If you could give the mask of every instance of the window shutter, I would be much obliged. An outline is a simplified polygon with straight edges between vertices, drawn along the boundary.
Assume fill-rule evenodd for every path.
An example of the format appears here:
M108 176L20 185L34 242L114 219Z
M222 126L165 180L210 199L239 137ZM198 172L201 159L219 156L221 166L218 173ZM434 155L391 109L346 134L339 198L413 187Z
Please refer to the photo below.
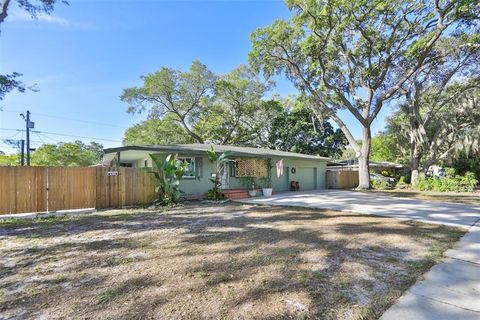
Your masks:
M203 158L201 157L195 157L195 166L196 174L197 178L202 178L203 176Z

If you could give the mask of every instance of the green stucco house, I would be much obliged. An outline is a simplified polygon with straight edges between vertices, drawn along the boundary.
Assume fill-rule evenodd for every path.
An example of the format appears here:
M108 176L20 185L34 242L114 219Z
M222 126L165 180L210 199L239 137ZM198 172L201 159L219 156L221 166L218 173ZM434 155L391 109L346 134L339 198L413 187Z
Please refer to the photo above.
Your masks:
M228 150L231 154L229 158L233 160L222 173L222 189L226 190L239 189L248 189L253 180L260 189L267 174L267 159L271 159L273 166L271 174L273 192L284 192L290 190L291 181L298 181L301 190L326 189L326 166L330 159L324 157L259 148L203 144L172 144L170 145L131 145L105 149L104 161L114 165L142 168L152 166L152 161L149 154L153 154L160 158L164 158L170 154L174 154L180 160L189 164L189 169L181 181L180 189L187 195L203 195L212 187L212 183L209 179L214 172L214 165L207 156L207 150L212 149L219 154ZM278 175L276 165L282 163L283 175Z

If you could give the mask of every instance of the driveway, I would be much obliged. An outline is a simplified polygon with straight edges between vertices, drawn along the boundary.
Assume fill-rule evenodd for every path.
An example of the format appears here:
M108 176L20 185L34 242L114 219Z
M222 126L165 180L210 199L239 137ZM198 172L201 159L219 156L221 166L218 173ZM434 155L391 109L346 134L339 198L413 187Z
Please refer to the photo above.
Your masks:
M451 226L467 229L467 233L457 244L454 248L445 252L446 258L444 262L436 265L426 274L424 280L419 281L406 291L398 301L382 315L381 320L413 319L420 320L448 320L455 319L462 320L473 319L480 320L480 207L461 204L437 202L405 198L397 198L380 194L332 190L319 190L315 191L278 194L271 197L248 199L241 201L246 203L288 206L296 206L356 212Z
M393 197L376 193L360 192L337 190L314 190L316 191L294 192L277 194L270 197L252 198L242 200L241 202L253 204L262 204L288 206L295 206L356 212L360 213L377 215L409 220L413 220L430 223L447 225L464 228L469 228L475 224L480 218L480 207L462 204L437 202L415 199Z

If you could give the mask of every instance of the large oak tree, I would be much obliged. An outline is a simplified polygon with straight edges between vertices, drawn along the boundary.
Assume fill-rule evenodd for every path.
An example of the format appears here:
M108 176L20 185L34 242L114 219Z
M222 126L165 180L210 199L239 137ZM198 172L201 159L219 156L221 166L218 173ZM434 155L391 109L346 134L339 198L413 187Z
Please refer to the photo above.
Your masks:
M464 21L478 18L478 8L476 0L395 0L383 1L361 0L357 1L339 0L316 1L310 0L288 0L287 4L292 13L291 18L287 20L279 19L269 26L256 30L251 36L253 49L249 56L251 64L268 77L283 73L302 92L310 97L314 109L323 111L336 122L345 135L354 150L359 161L359 189L370 188L369 169L369 159L371 139L371 124L385 105L402 96L401 87L423 67L434 60L433 46L450 30L464 28ZM358 144L351 131L337 113L343 109L348 110L362 127L362 145Z

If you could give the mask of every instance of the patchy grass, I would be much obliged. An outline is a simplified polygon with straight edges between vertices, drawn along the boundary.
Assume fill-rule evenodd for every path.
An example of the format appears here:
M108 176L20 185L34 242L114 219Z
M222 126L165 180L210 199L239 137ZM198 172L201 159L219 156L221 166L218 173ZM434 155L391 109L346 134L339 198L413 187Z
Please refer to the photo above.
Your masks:
M385 193L391 196L397 197L436 201L443 202L450 202L467 204L476 205L480 205L480 192L464 192L460 193L448 192L418 191L407 189L397 189L393 190L371 190L367 192Z
M183 319L283 319L376 319L412 284L423 275L464 232L453 228L357 214L305 209L233 204L217 205L196 204L158 212L145 210L109 211L96 215L38 220L5 221L0 223L0 313L2 318L46 318L50 319L71 318L117 319L146 318Z

